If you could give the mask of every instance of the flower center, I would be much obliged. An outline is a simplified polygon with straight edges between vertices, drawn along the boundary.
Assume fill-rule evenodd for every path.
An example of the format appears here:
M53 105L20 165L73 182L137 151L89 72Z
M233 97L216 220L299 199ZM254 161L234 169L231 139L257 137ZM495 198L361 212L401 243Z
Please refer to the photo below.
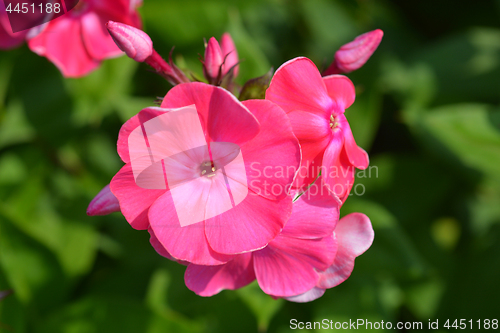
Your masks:
M332 115L330 117L330 128L333 130L338 127L339 127L339 123L336 118Z
M212 161L209 161L202 163L200 167L200 172L202 176L211 177L215 176L217 170L215 166Z

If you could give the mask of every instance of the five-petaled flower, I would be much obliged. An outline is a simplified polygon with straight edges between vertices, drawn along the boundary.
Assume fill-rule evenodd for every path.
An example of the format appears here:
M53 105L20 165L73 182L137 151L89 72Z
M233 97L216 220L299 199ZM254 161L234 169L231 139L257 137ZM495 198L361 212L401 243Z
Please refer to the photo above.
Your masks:
M307 172L299 172L295 185L299 187L305 187L312 183L320 174L330 191L343 201L347 198L354 181L354 168L365 169L369 162L367 153L361 148L357 146L344 112L355 101L355 89L351 80L342 75L333 75L322 77L320 73L312 61L306 58L300 57L287 62L280 67L275 74L266 93L266 98L280 106L287 114L291 121L294 132L300 142L302 153L302 160L301 171L305 169Z
M273 103L265 100L252 100L240 102L225 89L198 82L178 84L166 95L160 108L147 108L126 122L119 133L118 152L126 164L111 181L111 191L118 198L121 212L135 229L149 229L173 258L201 265L216 265L228 262L238 254L263 248L279 234L290 214L292 207L292 198L284 189L276 195L262 190L261 186L264 182L283 189L293 181L294 173L262 179L263 173L252 172L252 162L260 167L283 168L290 166L297 168L300 164L300 148L285 113ZM179 158L162 160L165 166L170 168L164 188L147 188L139 186L134 175L133 162L135 146L130 145L130 137L138 127L145 127L150 120L192 105L196 108L204 139L198 146L209 145L210 154L204 149L196 150L182 140L175 142ZM222 143L237 145L242 156L248 193L236 206L215 216L211 212L227 197L227 187L231 188L233 195L242 186L241 172L229 172L227 163L219 166L217 161L227 157L215 155L223 153L213 148ZM183 225L177 209L180 205L192 212L199 211L207 216L196 224ZM156 146L167 146L173 144L171 130L158 127L155 134L163 130L164 136L158 136L153 140L159 140ZM194 141L197 133L193 130L191 137ZM182 138L189 138L189 133L182 133ZM208 169L206 163L212 163Z

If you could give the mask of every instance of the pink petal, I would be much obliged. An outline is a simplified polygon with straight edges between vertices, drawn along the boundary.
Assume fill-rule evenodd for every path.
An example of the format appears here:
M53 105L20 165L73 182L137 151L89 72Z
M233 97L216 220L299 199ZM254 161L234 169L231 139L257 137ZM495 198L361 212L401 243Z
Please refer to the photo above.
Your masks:
M275 73L266 92L266 99L278 104L287 113L297 110L314 113L322 117L328 118L330 116L333 103L327 92L319 71L312 61L304 57L300 57L291 60L282 65Z
M285 299L289 301L300 303L304 303L312 301L317 299L321 297L325 293L325 289L320 288L316 287L313 287L313 288L302 294L295 296L286 297Z
M296 175L292 188L296 189L300 189L302 191L306 191L309 185L315 182L318 177L322 167L322 163L324 151L316 156L312 161L308 161L303 159L303 162L300 167Z
M293 204L292 214L282 231L281 236L305 239L323 238L331 235L334 230L339 217L340 203L330 192L325 186L321 186L321 180L319 180L313 186L296 201Z
M350 79L343 75L331 75L323 78L323 81L326 87L328 94L336 103L340 105L343 110L347 109L349 107L354 103L355 99L355 87Z
M223 75L227 74L230 69L234 67L233 72L235 78L238 74L239 70L239 66L238 64L239 60L237 51L234 43L229 33L223 33L221 40L221 45L222 53L225 59L224 64L224 70Z
M176 214L180 227L183 227L203 221L223 213L233 208L233 203L231 200L230 193L226 184L226 180L220 169L213 177L198 177L170 189L170 193L172 197ZM241 201L233 199L235 204ZM231 189L233 191L234 185Z
M137 183L140 187L154 189L166 189L166 180L170 189L200 177L200 165L210 160L209 151L199 119L198 114L193 105L179 109L173 109L143 123L141 127L137 127L129 136L128 141L129 152L132 166ZM227 142L226 145L238 146Z
M165 192L165 190L158 190L144 189L138 186L135 181L131 166L130 164L126 164L122 168L113 178L110 184L110 189L120 202L121 212L134 229L143 230L149 228L148 211L153 202Z
M221 254L214 251L208 244L205 234L205 227L204 222L202 222L181 227L172 195L169 190L154 202L149 212L149 218L151 227L160 242L173 257L179 260L189 261L189 262L200 265L218 265L223 264L232 259L232 256Z
M150 242L152 246L157 252L157 253L166 258L170 260L175 261L181 264L186 266L190 263L185 261L179 260L177 260L173 257L170 254L160 242L154 233L154 232L150 226L147 231L150 233Z
M351 254L353 256L357 257L367 251L373 242L374 234L370 219L364 214L360 213L352 213L342 218L337 225L335 231L339 244L341 250Z
M299 141L302 153L302 160L295 184L296 187L300 187L303 185L309 185L316 177L318 173L317 169L322 165L320 164L315 164L319 155L322 156L331 139L332 135L329 125L329 121L323 117L309 112L299 111L293 111L288 114L293 130Z
M96 60L101 60L122 55L122 51L116 45L106 28L106 22L108 22L94 12L87 12L81 16L82 34L83 41L88 52L91 57Z
M120 206L118 200L115 196L110 190L110 186L109 184L104 187L90 203L87 209L87 215L91 216L102 215L107 215L111 213L120 211Z
M223 265L211 266L206 266L190 264L185 271L185 280L186 286L200 296L212 296L225 289L234 290L245 286L252 282L255 278L252 256L250 253L247 253L235 256L232 260Z
M329 121L324 118L312 113L301 111L293 111L287 114L293 127L293 132L301 144L303 165L305 161L312 161L316 156L324 151L331 139L332 134L329 125Z
M353 172L348 169L344 169L341 164L340 156L343 149L344 138L341 129L335 129L333 133L332 139L324 153L322 165L321 174L325 184L332 193L338 198L342 198L348 194L347 190L351 188L354 180Z
M77 18L70 16L62 16L50 22L46 29L36 36L28 41L28 46L35 52L46 57L57 66L65 77L79 77L87 74L98 67L100 62L92 58L88 53L82 39L82 32L81 21Z
M333 190L338 193L337 188L341 188L343 192L339 197L342 204L343 204L350 194L351 190L353 186L355 173L355 169L349 161L346 153L345 146L341 152L339 160L339 164L337 165L338 169L338 174L337 178L338 184L341 184L342 186L339 185Z
M374 237L374 232L369 219L366 215L359 213L351 213L340 220L337 225L335 232L338 244L338 249L337 254L333 263L328 269L320 273L320 279L317 285L320 288L331 288L336 286L346 280L351 274L354 267L354 262L355 258L365 252L372 244Z
M205 228L208 241L212 249L220 253L235 254L256 250L264 247L279 234L285 223L289 218L292 207L292 199L289 197L279 200L269 200L250 191L245 199L235 207L217 216L205 221Z
M333 237L331 236L319 239L299 239L279 236L265 248L259 251L253 253L255 273L259 285L264 292L268 294L280 297L288 297L298 295L306 292L314 287L318 281L319 276L316 270L323 270L330 265L334 258L337 246Z
M257 135L259 131L259 123L249 110L230 93L225 89L199 82L191 82L177 85L170 90L165 97L161 106L163 108L179 108L184 106L195 105L197 109L203 129L206 131L207 141L231 142L240 145L251 139Z
M29 48L35 53L40 56L45 56L46 52L46 37L45 39L46 34L40 34L49 26L50 22L48 22L33 28L29 30L26 36L27 43Z
M171 255L160 242L156 236L154 232L150 226L147 231L150 233L150 242L152 246L157 252L157 253L166 258L173 261L177 260L173 257Z
M241 146L242 153L245 164L249 188L259 195L272 199L283 198L288 195L289 186L293 181L295 173L299 168L301 159L299 143L292 131L290 122L283 110L273 103L266 100L250 100L242 103L257 117L261 127L259 134L254 138Z
M357 145L353 136L351 129L347 120L344 115L340 115L336 118L342 130L344 137L344 146L348 157L351 164L357 168L363 170L367 168L369 164L369 159L368 155L365 150L364 150Z
M119 155L123 161L123 162L128 163L130 162L130 157L128 143L129 137L131 132L139 126L147 121L156 117L168 111L169 110L156 107L150 107L140 111L139 113L128 120L121 128L119 133L117 147Z

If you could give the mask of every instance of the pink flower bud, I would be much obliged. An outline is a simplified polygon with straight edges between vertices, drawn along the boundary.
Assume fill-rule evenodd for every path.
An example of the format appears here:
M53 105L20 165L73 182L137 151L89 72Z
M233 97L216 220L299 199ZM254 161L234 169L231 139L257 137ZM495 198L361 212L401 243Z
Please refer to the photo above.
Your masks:
M111 36L119 48L129 57L139 62L143 62L144 61L153 54L153 46L150 37L144 32L138 29L128 25L111 21L109 21L106 26Z
M118 200L115 196L110 190L110 186L109 184L104 187L90 203L87 209L87 215L91 216L102 215L106 215L115 212L119 212L120 208Z
M204 63L204 69L205 75L209 81L213 82L219 78L219 74L224 60L223 54L220 45L214 37L211 37L208 42L205 52Z
M377 29L358 36L353 41L342 46L335 54L335 58L331 65L323 74L323 76L334 74L347 73L358 69L364 65L377 48L381 41L383 36L383 30Z
M234 67L233 72L234 77L238 76L239 68L238 64L239 60L235 45L229 33L223 33L221 40L221 45L222 53L225 57L223 71L223 76L228 73L230 69Z

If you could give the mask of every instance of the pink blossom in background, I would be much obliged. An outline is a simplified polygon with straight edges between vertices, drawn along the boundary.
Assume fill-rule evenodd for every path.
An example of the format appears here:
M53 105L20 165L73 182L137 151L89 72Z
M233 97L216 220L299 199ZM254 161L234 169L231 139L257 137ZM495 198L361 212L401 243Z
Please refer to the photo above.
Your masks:
M353 83L347 77L340 75L322 76L312 61L302 56L291 60L282 65L276 72L266 93L266 98L280 106L287 114L292 124L294 133L299 140L302 151L302 165L295 184L298 187L306 186L314 181L321 171L321 176L330 190L344 202L347 197L354 181L354 168L364 169L369 165L368 155L363 149L357 146L346 118L343 112L355 101L355 91Z
M240 102L225 89L198 82L178 84L166 95L160 108L145 109L125 123L120 132L118 143L118 152L126 164L111 181L111 190L118 199L121 211L129 223L136 229L148 229L162 247L158 252L167 253L174 259L202 265L218 265L228 262L237 254L263 248L278 235L289 216L292 208L292 199L284 189L293 181L294 173L264 177L259 168L266 166L273 168L291 166L297 168L300 164L300 148L285 113L273 103L263 100L252 100ZM223 200L227 192L227 185L222 171L215 162L214 170L204 170L204 163L218 159L214 156L208 157L193 151L184 154L183 159L177 160L183 167L169 169L178 180L192 178L192 182L183 183L182 191L172 192L171 181L167 181L164 188L159 189L139 187L135 179L131 159L136 154L130 151L129 138L136 128L159 116L192 105L196 107L205 142L210 146L222 143L231 143L237 145L241 151L249 193L238 205L218 215L194 224L181 226L174 199L184 203L194 214L195 210L206 211L207 207ZM282 190L278 193L264 190L263 185L264 181ZM225 171L232 187L242 180Z
M13 33L10 24L7 14L5 10L5 6L3 1L0 1L0 49L8 49L16 47L22 44L24 41L27 31L23 31L15 33Z
M325 76L335 74L348 73L360 68L365 64L375 51L381 42L383 35L383 30L377 29L363 34L357 37L353 41L342 46L335 54L334 60L327 70L322 74Z
M68 13L32 30L33 36L28 36L28 45L32 51L39 55L44 56L56 65L65 77L79 77L87 74L98 67L104 59L120 56L122 52L115 44L104 25L110 20L127 24L133 27L140 27L141 23L136 7L141 3L133 0L80 0L77 6Z

